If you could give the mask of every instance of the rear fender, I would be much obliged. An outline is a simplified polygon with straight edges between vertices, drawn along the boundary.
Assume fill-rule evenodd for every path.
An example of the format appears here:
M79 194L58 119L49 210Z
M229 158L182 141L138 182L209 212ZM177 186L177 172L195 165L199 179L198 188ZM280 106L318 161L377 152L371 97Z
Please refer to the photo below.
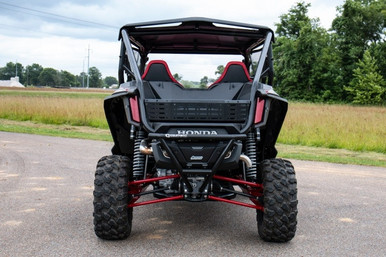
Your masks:
M111 133L114 143L112 150L113 154L125 155L129 155L133 154L134 140L130 136L131 127L140 125L138 122L134 121L135 118L130 105L136 103L136 101L130 101L130 99L134 99L138 96L138 91L136 87L131 85L131 83L125 83L121 85L120 89L115 92L110 96L106 97L104 101L104 108L105 114ZM138 106L136 106L132 109L138 110Z
M284 121L288 108L288 104L287 100L276 95L271 94L267 94L264 98L265 101L263 113L263 117L260 123L255 124L255 128L260 131L261 140L260 143L261 154L264 155L259 158L264 159L271 158L275 158L277 154L277 149L276 151L275 145Z

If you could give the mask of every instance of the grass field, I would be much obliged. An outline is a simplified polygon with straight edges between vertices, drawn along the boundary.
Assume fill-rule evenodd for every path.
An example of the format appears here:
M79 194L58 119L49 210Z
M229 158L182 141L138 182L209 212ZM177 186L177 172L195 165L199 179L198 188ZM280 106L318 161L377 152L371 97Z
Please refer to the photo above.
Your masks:
M386 153L386 107L364 107L345 105L312 104L306 103L290 103L288 113L278 140L280 143L289 144L323 147L336 149L345 149L357 151L373 151L381 153Z
M8 90L2 89L0 92L0 118L5 119L21 121L31 121L46 124L54 124L58 125L63 124L77 126L87 126L106 129L108 128L103 109L103 100L106 96L111 94L111 92L96 92L81 90L82 91L60 90L38 90L34 89L21 91L22 90Z
M286 119L278 140L281 145L298 145L314 147L321 147L327 149L344 149L360 152L375 152L384 155L386 151L386 107L363 107L344 105L335 105L300 103L290 103ZM104 130L102 139L112 140L108 135L108 128L103 109L103 99L112 92L97 90L56 90L34 89L14 90L7 88L0 88L0 119L18 121L28 121L36 127L29 126L29 134L33 130L37 131L42 130L37 124L55 125L80 126ZM12 126L16 127L8 122L6 126L0 122L0 130L12 131ZM80 132L76 129L67 129L67 133L79 133L78 137L83 137L88 132ZM359 157L351 154L353 160ZM91 139L97 139L94 135ZM330 154L331 159L334 154ZM307 155L304 151L303 156ZM21 125L17 125L19 129ZM50 132L41 133L46 134Z

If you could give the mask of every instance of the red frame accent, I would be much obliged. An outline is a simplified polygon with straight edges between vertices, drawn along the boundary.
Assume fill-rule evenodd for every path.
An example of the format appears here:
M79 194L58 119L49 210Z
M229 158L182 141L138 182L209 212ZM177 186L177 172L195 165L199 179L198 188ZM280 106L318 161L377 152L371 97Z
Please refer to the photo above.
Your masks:
M245 207L256 209L262 211L264 211L264 207L260 205L256 205L256 202L255 205L231 200L218 197L212 196L208 196L208 199L211 200L219 201L233 204Z
M162 177L158 177L146 179L134 181L130 181L128 184L129 186L133 185L144 184L153 182L167 179L180 178L180 175L176 174L175 175L171 175Z
M263 188L262 184L259 184L251 182L245 181L246 180L235 179L227 177L220 176L216 175L214 175L213 178L216 179L230 182L238 184L242 184L247 185L249 186L258 188L263 189Z
M140 120L140 116L138 104L138 100L137 96L135 96L130 98L130 106L131 114L133 121L138 122L139 124Z
M130 181L128 184L129 190L129 194L138 194L145 191L148 185L143 185L153 182L162 180L175 178L179 178L181 176L178 174L174 174L176 175L172 175L161 177L152 178L134 181ZM161 199L151 200L138 203L135 202L139 200L140 196L135 197L129 202L128 207L130 208L145 205L162 202L177 200L180 200L184 198L183 195L178 195L180 196L169 197Z
M255 112L254 124L256 124L262 121L263 117L265 102L265 100L263 99L257 98Z
M162 60L151 60L147 65L145 69L145 71L142 76L142 78L143 80L146 76L149 70L151 65L154 64L160 64L164 65L164 66L166 70L168 75L172 81L173 82L179 84L179 83L172 75L166 62Z
M210 87L216 84L220 83L226 74L228 70L231 65L238 65L242 66L243 69L249 81L252 81L252 79L251 79L248 71L244 63L240 61L231 61L227 63L226 67L225 67L223 72L219 78L208 87Z
M129 204L128 206L129 208L134 207L146 205L151 204L163 202L169 201L180 200L181 200L185 197L182 195L177 195L179 196L170 197L159 199L151 200L138 203L135 203L135 200L134 202Z
M263 195L263 185L261 184L250 182L243 180L230 178L216 175L213 176L214 180L215 179L232 182L233 183L241 185L245 185L248 187L241 187L242 191L247 194L249 194L255 197L258 197ZM265 211L263 206L258 200L254 198L250 198L250 199L254 204L254 205L236 201L217 197L213 196L209 196L208 199L229 203L242 206L256 209L261 211Z
M211 178L226 181L241 185L245 185L247 187L241 187L244 193L251 195L257 198L258 197L263 195L263 185L261 184L250 182L243 180L215 175ZM172 175L161 177L152 178L134 181L130 181L128 184L129 190L129 194L138 194L145 191L149 183L162 180L169 179L178 178L182 177L178 174L174 174L176 175ZM210 200L219 201L228 203L259 210L264 212L264 207L258 200L254 198L249 199L255 204L250 204L218 197L209 195L207 199ZM180 200L184 199L184 195L175 196L159 199L145 201L137 203L135 202L139 200L140 196L136 196L129 202L128 206L129 208L151 204L169 201Z

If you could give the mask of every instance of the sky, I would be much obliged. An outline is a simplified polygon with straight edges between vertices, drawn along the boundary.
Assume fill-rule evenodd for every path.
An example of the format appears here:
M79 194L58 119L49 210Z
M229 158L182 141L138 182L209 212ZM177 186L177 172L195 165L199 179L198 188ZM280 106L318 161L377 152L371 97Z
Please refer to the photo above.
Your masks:
M4 66L9 62L18 62L25 66L37 63L43 66L68 71L76 75L87 70L88 58L90 67L94 66L99 69L103 77L110 76L117 77L117 70L120 44L117 39L120 26L130 23L189 17L203 17L255 24L267 26L275 30L275 24L281 21L279 16L286 13L299 1L285 0L239 0L235 1L213 0L184 0L148 0L144 1L122 0L112 0L108 1L96 0L0 0L0 67ZM337 15L336 7L343 4L344 0L309 0L304 2L311 4L308 14L310 18L319 18L322 27L329 29L332 21ZM184 73L184 79L191 80L196 79L193 74Z

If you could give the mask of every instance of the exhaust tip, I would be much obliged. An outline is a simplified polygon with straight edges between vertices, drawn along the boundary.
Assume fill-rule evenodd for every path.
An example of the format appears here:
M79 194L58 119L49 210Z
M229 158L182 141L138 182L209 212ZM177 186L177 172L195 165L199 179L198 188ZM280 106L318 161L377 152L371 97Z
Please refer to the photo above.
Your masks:
M140 148L139 149L142 154L147 155L151 155L153 154L153 150L151 146L150 148L147 144L146 140L142 140L140 144Z
M247 168L251 168L252 166L252 162L250 158L246 155L245 154L241 154L240 156L240 160L244 162Z

